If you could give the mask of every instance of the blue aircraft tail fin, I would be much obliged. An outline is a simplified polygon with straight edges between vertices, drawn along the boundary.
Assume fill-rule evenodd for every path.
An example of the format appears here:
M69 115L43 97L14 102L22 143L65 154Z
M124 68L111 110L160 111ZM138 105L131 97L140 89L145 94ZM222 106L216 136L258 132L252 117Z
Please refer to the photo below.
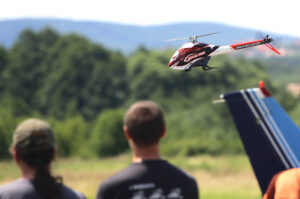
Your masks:
M300 130L297 126L280 105L276 101L265 87L263 82L260 83L260 88L247 89L236 92L223 94L221 96L226 102L232 115L247 154L248 155L260 187L263 194L264 193L273 175L280 171L291 168L299 167L300 153Z

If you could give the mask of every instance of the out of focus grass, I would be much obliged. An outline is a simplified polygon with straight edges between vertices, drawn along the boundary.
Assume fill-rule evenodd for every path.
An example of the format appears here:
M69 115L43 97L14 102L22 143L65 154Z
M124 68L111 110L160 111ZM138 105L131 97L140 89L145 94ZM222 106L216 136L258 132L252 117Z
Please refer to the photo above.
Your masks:
M259 188L247 157L243 155L231 156L216 156L200 155L202 156L186 157L174 157L166 158L172 163L184 169L193 175L197 180L200 191L201 199L251 199L260 198L261 194ZM89 199L95 198L98 186L104 180L118 171L126 167L130 164L131 160L130 154L125 154L117 157L101 159L89 159L85 160L81 159L60 159L55 162L53 166L53 173L56 175L62 175L64 179L64 183L69 186L84 193ZM11 161L2 161L0 164L0 184L4 184L19 177L20 173L16 165Z

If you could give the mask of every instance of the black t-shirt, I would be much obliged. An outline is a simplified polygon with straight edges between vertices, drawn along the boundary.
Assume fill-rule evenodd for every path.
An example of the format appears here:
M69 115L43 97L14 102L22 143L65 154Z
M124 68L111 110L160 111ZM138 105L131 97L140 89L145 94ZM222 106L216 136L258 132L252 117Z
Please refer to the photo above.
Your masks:
M198 199L198 191L197 184L193 177L182 170L175 167L166 161L162 160L150 160L139 163L133 163L128 168L121 171L103 182L100 187L97 194L97 199Z

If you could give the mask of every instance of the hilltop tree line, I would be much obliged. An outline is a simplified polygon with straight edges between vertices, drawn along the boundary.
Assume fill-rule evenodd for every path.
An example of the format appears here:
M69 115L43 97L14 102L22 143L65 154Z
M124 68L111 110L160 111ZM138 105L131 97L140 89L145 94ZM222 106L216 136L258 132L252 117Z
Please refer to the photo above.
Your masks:
M218 99L219 95L223 93L256 86L260 80L264 80L280 102L299 122L300 106L297 100L287 93L281 86L271 82L265 69L264 64L256 60L246 60L242 58L231 59L225 56L216 57L209 63L213 66L219 66L216 70L206 72L197 67L188 73L170 70L167 65L168 61L174 50L151 50L142 46L133 53L126 56L119 52L110 50L99 44L94 43L79 35L74 34L62 35L49 28L36 32L27 29L21 33L11 49L0 48L0 159L9 157L8 149L11 142L13 130L19 122L28 117L38 117L49 121L55 131L58 150L60 155L64 157L101 157L118 154L129 149L122 132L123 113L134 101L148 99L156 101L164 110L167 124L168 134L163 141L162 150L164 155L192 155L202 153L216 154L227 153L243 153L242 146L232 120L225 104L212 105L212 100Z

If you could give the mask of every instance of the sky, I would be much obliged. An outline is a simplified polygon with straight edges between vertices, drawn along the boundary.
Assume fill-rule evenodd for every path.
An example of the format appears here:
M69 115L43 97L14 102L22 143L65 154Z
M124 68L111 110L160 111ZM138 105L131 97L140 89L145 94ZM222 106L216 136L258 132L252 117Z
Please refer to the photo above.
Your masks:
M141 0L49 0L1 0L0 15L0 21L9 19L28 18L61 18L65 19L110 22L145 26L150 25L157 25L181 22L215 22L240 27L251 28L259 31L282 34L300 37L300 1L298 0L239 0L173 0L153 0L149 1Z

